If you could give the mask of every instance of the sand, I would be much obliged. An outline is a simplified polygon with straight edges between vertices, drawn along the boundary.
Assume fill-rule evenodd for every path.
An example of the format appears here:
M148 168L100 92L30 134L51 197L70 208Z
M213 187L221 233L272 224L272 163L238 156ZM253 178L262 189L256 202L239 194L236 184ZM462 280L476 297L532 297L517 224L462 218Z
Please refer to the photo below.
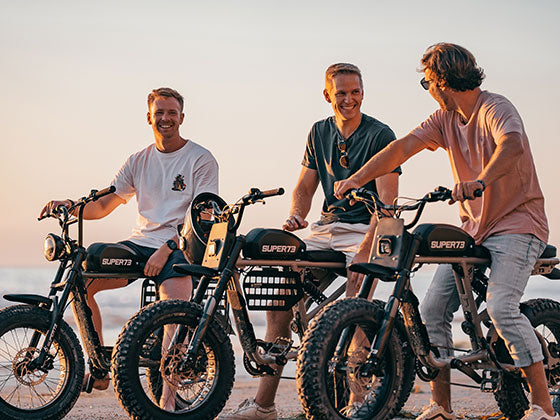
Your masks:
M66 418L74 420L90 420L127 419L128 417L120 405L111 387L105 391L95 391L91 394L82 394L78 401ZM476 389L453 386L453 398L454 410L459 418L478 419L498 419L502 417L492 394L488 393L483 393ZM287 420L304 419L297 395L295 381L291 380L282 380L276 401L279 414L279 418ZM417 379L414 390L402 411L397 419L415 418L421 411L423 406L429 404L430 396L429 385ZM234 410L244 399L255 395L258 379L244 378L237 378L234 389L224 411ZM469 383L458 376L454 376L453 381Z

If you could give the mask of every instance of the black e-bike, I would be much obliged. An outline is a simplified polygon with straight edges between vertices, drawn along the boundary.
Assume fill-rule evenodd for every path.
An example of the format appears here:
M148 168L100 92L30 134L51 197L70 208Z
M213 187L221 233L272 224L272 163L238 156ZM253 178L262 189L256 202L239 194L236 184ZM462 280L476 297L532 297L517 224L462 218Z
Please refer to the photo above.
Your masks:
M102 346L93 325L91 314L86 298L87 278L123 278L134 279L143 278L143 264L132 250L121 244L93 244L86 249L83 245L83 211L86 204L114 192L114 186L98 191L93 189L87 197L80 198L71 208L60 206L42 218L56 218L61 228L61 235L48 234L44 242L44 254L48 261L59 261L59 266L47 296L32 294L16 294L4 295L4 299L21 304L0 310L0 419L61 419L71 410L82 390L91 391L94 377L100 379L106 376L110 369L112 347ZM83 387L85 367L83 351L76 334L62 317L69 305L73 306L75 317L89 361L91 377ZM152 284L147 283L142 298L146 303L157 299L157 293ZM77 241L71 238L69 228L77 223Z
M264 191L254 188L234 205L227 205L220 197L204 192L193 201L187 222L193 223L190 230L179 229L181 246L188 261L192 261L193 248L204 246L202 264L176 265L175 271L201 278L192 301L168 300L150 304L137 313L122 330L113 354L113 380L119 400L131 417L141 419L213 419L223 408L231 392L234 381L234 354L228 333L227 314L230 308L244 354L243 359L245 369L253 376L274 375L277 368L297 358L297 349L290 338L280 337L271 343L257 338L248 311L293 311L292 331L302 337L309 321L322 307L340 297L346 288L344 282L338 286L332 283L337 274L345 276L345 255L334 251L307 251L304 243L294 234L277 229L255 228L245 235L237 234L246 206L283 193L283 189ZM159 392L154 392L152 376L159 376L175 394L175 409L162 409L159 405ZM163 330L175 331L172 337L164 337Z
M362 189L354 190L348 195L351 199L364 202L379 218L369 263L351 265L349 269L366 275L359 296L338 301L324 308L309 325L303 340L297 366L298 393L307 419L386 419L395 417L410 395L409 381L415 374L424 381L433 380L444 366L458 370L473 380L482 392L492 392L502 412L508 419L520 419L528 407L527 384L491 322L485 307L488 279L484 273L490 262L489 250L474 244L474 239L458 227L442 224L422 224L411 230L417 223L426 203L450 200L452 191L440 186L436 191L402 205L384 205L375 194ZM438 349L432 346L418 308L420 303L412 290L411 276L423 264L451 264L464 317L461 328L469 337L470 349L451 349L460 354L453 357L441 357ZM557 395L560 378L560 303L545 297L521 303L521 312L529 319L542 346L546 374L551 395ZM541 274L550 279L560 279L555 247L548 245L534 267L532 274ZM393 291L386 305L366 300L376 278L386 282L394 282ZM414 219L407 225L399 215L406 210L417 211Z

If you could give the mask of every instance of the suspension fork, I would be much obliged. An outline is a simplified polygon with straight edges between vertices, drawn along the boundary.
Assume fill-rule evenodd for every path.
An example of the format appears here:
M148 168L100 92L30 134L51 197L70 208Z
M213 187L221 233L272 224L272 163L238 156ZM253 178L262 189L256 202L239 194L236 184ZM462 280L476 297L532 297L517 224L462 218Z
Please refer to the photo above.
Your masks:
M380 362L393 329L395 320L400 307L410 288L410 270L413 264L417 249L420 243L420 238L415 235L412 235L408 251L404 257L404 260L402 265L403 269L398 272L393 292L385 306L384 315L379 330L374 339L367 361L364 365L361 374L368 377L372 374L376 374L380 366Z
M334 361L339 361L343 358L347 348L349 345L354 334L356 326L355 325L348 327L343 330L339 339L333 356ZM370 274L365 276L361 287L357 297L367 299L371 290L374 285L376 280L373 275Z
M245 242L244 236L240 236L235 239L230 255L226 264L220 275L220 277L213 294L209 296L204 307L202 315L187 348L186 360L195 360L196 356L201 345L203 337L211 322L218 307L218 304L222 299L227 287L235 276L235 266ZM187 332L185 327L181 326L177 330L171 345L179 343L181 338L185 340ZM248 316L246 308L243 304L243 308L248 322ZM232 305L234 316L237 310Z
M81 272L81 266L86 257L86 252L83 248L79 248L76 252L76 256L73 264L66 277L66 282L64 286L62 294L59 300L51 293L51 299L52 305L50 326L39 355L32 363L33 366L38 368L44 365L55 336L57 332L71 291L75 284L77 276L79 276ZM56 279L57 278L61 277L63 270L59 268ZM40 339L33 334L32 341Z

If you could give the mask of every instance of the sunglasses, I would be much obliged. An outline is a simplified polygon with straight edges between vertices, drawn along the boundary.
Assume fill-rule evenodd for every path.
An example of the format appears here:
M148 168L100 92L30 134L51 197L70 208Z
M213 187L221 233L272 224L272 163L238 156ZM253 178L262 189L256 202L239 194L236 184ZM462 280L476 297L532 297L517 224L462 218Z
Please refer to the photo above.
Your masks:
M432 81L429 81L424 78L426 77L423 77L420 81L421 86L426 90L429 90L430 83L432 83Z
M340 164L343 168L348 169L349 167L349 158L347 152L347 145L345 140L340 140L337 144L338 149L341 153L341 155L339 161Z

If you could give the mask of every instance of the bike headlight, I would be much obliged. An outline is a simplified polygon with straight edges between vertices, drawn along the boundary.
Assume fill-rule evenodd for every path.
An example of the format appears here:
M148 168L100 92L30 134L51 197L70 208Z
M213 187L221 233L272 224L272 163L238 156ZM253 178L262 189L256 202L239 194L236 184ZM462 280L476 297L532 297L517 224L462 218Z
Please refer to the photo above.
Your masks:
M44 251L45 258L49 261L53 261L61 258L64 253L65 248L64 241L58 236L54 234L48 234L45 239L43 247Z

